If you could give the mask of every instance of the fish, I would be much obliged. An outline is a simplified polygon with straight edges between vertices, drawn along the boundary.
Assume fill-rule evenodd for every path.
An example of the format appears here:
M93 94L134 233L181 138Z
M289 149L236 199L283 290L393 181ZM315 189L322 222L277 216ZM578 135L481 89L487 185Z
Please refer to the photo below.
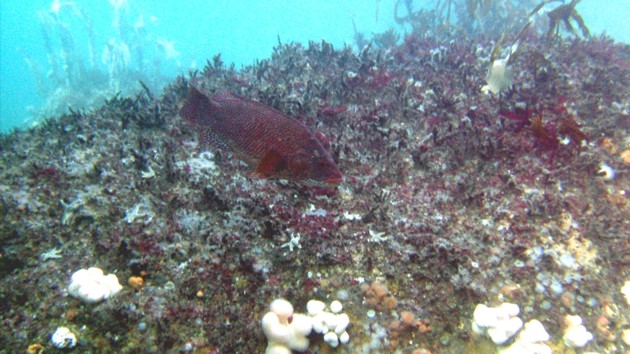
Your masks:
M306 185L333 187L343 182L343 176L332 157L315 134L304 123L273 108L258 102L238 96L228 91L220 91L211 96L206 95L192 82L189 93L179 115L198 129L199 139L202 144L209 144L233 152L235 156L245 162L252 170L252 177L266 179L284 179Z

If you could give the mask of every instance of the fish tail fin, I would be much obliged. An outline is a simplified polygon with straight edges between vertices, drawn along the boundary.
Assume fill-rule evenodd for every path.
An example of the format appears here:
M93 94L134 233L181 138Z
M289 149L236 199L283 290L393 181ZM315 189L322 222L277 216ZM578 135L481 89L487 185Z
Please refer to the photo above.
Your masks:
M200 122L202 114L206 113L210 110L212 105L208 97L204 94L195 86L191 85L189 92L188 97L184 105L180 110L179 114L188 121L196 124Z

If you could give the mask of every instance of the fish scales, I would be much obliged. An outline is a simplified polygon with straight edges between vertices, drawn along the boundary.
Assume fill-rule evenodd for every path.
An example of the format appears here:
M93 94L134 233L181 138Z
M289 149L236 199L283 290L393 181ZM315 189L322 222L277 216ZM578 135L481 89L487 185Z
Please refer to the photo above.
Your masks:
M260 178L281 178L307 184L322 185L336 185L342 181L342 175L329 153L309 128L301 122L285 114L258 102L242 98L229 92L220 92L208 97L193 84L186 102L180 112L181 116L198 127L201 141L232 150L235 154L253 169L253 175Z

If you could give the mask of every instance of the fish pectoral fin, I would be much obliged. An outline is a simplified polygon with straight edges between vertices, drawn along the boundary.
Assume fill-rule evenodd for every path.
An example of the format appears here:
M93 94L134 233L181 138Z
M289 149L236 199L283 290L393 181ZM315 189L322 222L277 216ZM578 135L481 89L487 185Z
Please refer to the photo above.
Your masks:
M268 178L277 175L281 171L286 168L286 161L280 154L277 150L272 149L267 152L259 163L255 170L252 174L260 178Z
M298 155L292 157L289 162L288 171L292 178L296 180L301 180L307 178L310 173L311 167L311 162L309 158L300 154L296 154Z

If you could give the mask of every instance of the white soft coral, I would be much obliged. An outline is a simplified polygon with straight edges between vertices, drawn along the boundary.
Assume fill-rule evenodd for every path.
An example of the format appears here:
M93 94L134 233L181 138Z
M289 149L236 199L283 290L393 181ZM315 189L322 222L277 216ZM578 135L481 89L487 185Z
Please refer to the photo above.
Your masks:
M87 269L81 269L73 274L71 278L71 282L68 288L68 291L70 295L89 303L95 303L106 299L118 293L122 288L118 281L118 278L113 274L105 275L101 269L94 267Z
M262 324L263 330L269 342L266 350L266 354L290 354L291 350L302 351L308 350L309 342L307 337L310 333L312 329L312 321L310 317L303 314L293 313L293 306L286 299L275 299L270 306L270 311L265 314L262 319Z

